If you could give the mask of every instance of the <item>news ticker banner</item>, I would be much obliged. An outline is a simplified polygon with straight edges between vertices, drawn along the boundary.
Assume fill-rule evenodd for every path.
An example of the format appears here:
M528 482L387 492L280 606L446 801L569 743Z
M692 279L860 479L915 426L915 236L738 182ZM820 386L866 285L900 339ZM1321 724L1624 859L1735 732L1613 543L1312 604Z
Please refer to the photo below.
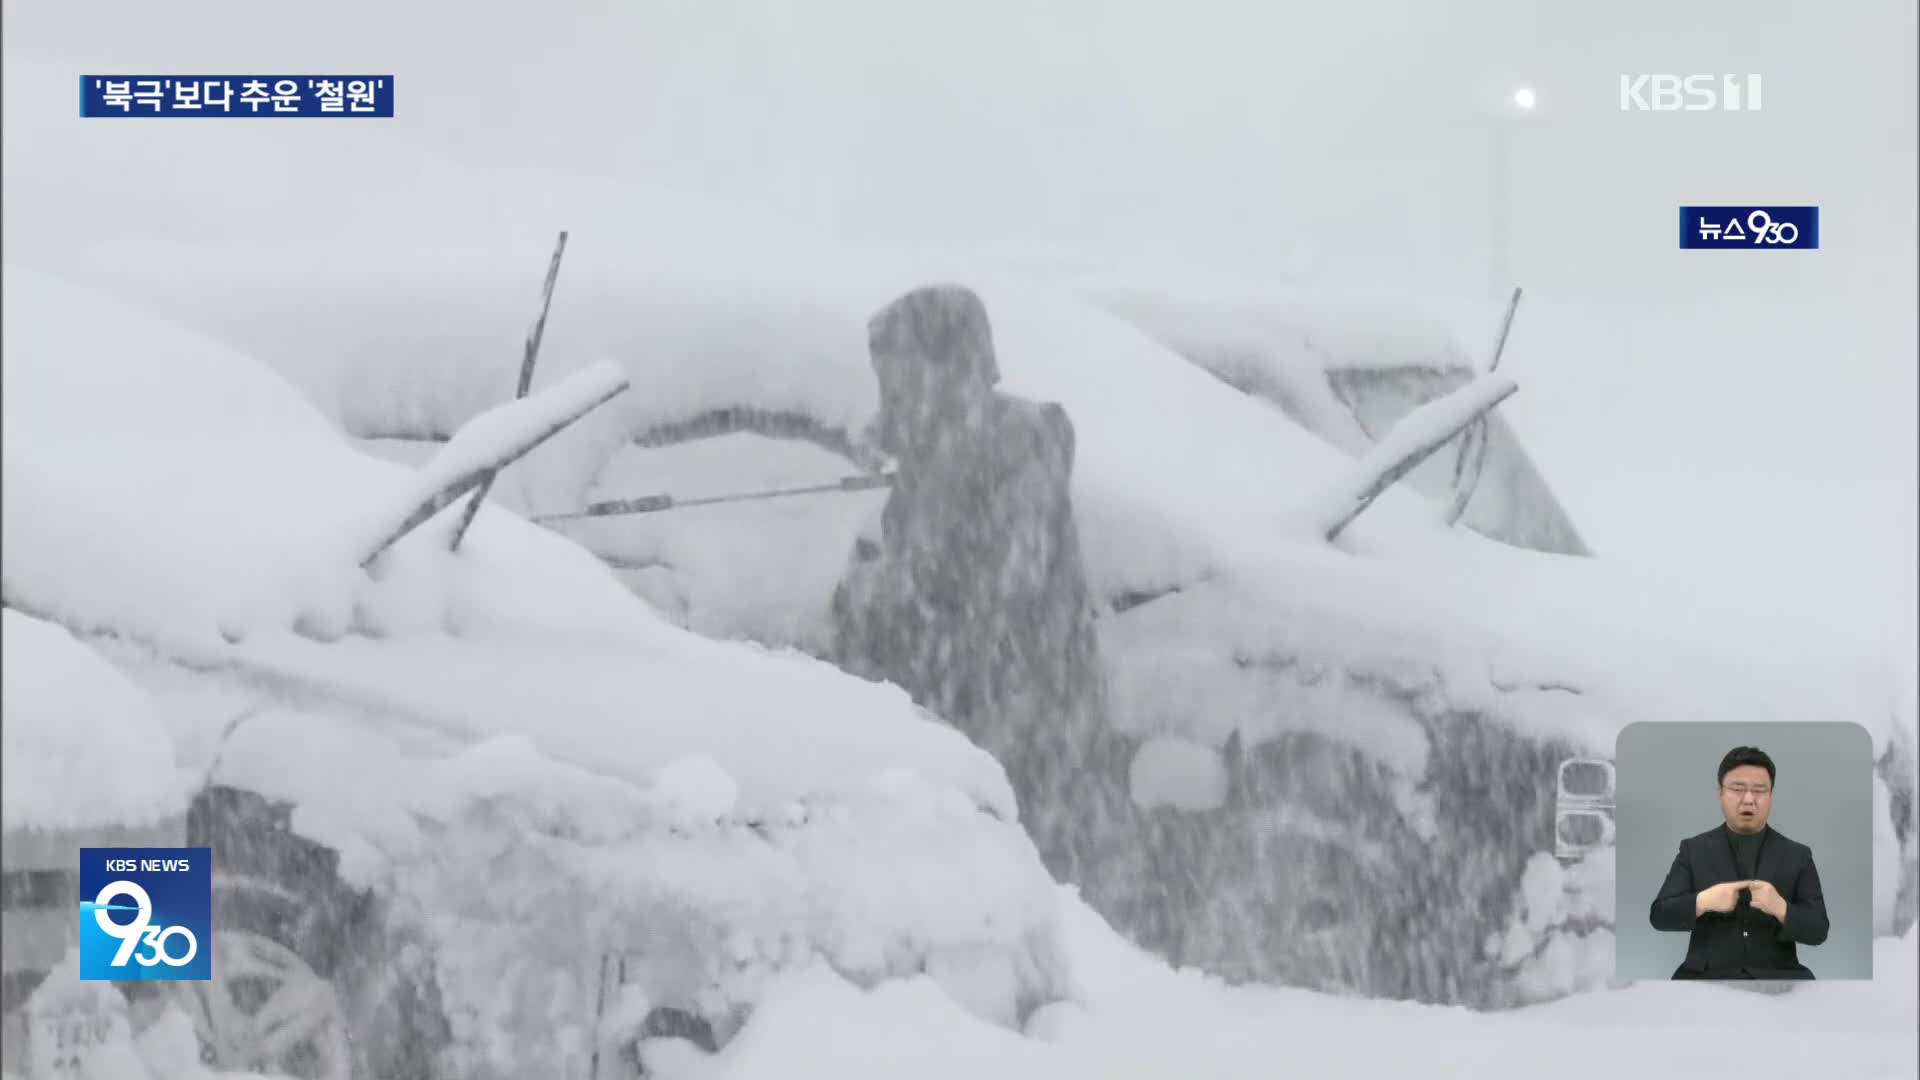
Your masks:
M393 118L395 76L389 75L115 75L82 75L80 79L80 111L83 118L208 117L338 117Z
M211 849L206 847L160 848L81 848L79 856L79 942L81 980L207 980L211 978Z
M1681 206L1680 211L1680 249L1741 250L1811 250L1819 248L1819 208L1815 206Z

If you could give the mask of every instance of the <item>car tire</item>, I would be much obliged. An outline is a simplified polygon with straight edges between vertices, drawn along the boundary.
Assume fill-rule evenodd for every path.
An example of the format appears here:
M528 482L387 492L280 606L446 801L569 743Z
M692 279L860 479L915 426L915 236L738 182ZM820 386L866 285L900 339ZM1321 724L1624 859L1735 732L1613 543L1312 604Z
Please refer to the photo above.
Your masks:
M388 900L341 880L336 851L292 832L289 807L239 789L214 787L196 797L188 818L189 844L213 849L213 981L178 984L200 1040L203 1062L224 1069L253 1069L313 1080L434 1080L450 1036L431 956L418 929L403 924Z

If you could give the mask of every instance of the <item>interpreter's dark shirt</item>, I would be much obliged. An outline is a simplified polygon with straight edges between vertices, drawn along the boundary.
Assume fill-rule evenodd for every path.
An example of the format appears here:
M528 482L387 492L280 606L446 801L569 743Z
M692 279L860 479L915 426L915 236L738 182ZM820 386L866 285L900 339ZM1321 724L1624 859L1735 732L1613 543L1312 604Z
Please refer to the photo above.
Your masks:
M1740 834L1729 829L1728 834L1739 879L1751 879L1757 876L1758 857L1765 838L1764 832L1749 834ZM1737 969L1729 974L1744 978L1760 977L1760 973L1754 971L1751 966L1743 962ZM1751 907L1751 895L1749 890L1742 890L1736 912L1744 913Z
M1761 846L1764 840L1764 832L1751 834L1741 834L1728 830L1734 852L1737 871L1741 879L1751 879L1757 876L1757 862Z

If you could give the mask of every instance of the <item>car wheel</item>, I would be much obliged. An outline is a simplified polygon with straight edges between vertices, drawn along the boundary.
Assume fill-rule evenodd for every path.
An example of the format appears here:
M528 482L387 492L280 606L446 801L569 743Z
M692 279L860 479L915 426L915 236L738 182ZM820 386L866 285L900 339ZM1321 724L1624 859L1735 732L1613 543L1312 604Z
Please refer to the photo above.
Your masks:
M289 808L236 788L212 788L196 799L189 820L189 842L214 851L213 980L184 985L190 996L184 1003L200 1038L203 1062L224 1069L249 1069L309 1080L434 1080L451 1037L430 953L418 928L396 914L396 905L387 898L349 884L339 876L337 852L291 831Z
M202 1063L225 1070L242 1069L309 1080L353 1080L364 1071L357 1061L347 1016L333 985L294 951L262 932L224 928L213 932L213 980L183 984L184 1003L199 1039Z

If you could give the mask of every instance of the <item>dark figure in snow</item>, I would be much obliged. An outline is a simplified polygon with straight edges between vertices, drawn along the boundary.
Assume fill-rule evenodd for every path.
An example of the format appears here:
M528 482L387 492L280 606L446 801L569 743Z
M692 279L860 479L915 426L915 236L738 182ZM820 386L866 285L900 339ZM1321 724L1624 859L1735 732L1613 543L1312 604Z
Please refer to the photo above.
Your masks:
M1021 818L1052 874L1080 887L1112 919L1115 889L1140 883L1126 880L1136 844L1123 750L1107 727L1106 693L1069 489L1074 457L1074 429L1061 407L1003 396L987 315L979 297L962 287L942 286L916 290L889 304L869 322L870 351L882 402L873 441L899 464L877 540L863 538L847 579L835 594L836 652L848 670L894 683L1002 762L1020 804Z

